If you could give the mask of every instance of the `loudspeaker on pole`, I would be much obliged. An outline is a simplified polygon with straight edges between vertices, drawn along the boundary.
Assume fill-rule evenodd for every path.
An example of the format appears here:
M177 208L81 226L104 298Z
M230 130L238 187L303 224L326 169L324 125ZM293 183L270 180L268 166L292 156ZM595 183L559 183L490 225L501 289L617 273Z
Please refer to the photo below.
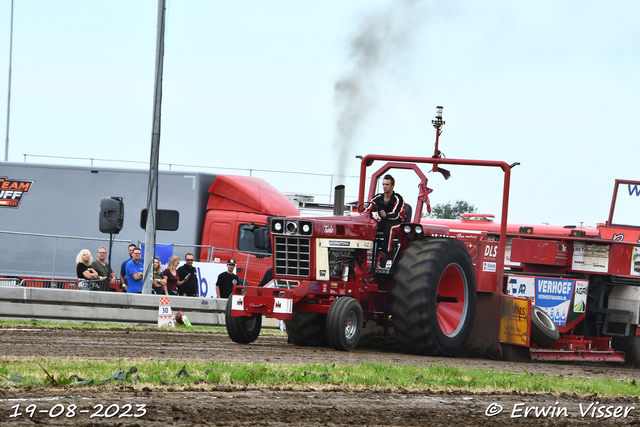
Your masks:
M111 197L109 198L102 198L100 204L99 227L100 232L111 234L118 234L123 227L124 211L124 206L122 197Z

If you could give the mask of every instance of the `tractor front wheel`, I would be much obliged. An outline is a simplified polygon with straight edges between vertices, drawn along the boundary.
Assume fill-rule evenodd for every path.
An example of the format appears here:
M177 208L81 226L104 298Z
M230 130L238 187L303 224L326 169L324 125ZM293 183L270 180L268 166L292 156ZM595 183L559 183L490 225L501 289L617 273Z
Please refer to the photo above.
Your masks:
M450 238L426 238L412 243L404 252L399 262L391 294L391 309L395 340L404 351L413 354L436 356L455 356L464 346L470 334L475 314L476 302L476 282L472 260L463 243L458 240Z
M225 314L225 323L228 334L232 341L242 344L248 344L255 341L259 335L261 327L262 318L259 314L252 318L250 317L231 317L232 299L230 296L227 303Z
M326 336L328 345L333 348L340 351L351 351L357 344L362 331L363 317L363 312L360 303L353 298L349 297L341 297L334 301L331 306L327 315L326 324Z

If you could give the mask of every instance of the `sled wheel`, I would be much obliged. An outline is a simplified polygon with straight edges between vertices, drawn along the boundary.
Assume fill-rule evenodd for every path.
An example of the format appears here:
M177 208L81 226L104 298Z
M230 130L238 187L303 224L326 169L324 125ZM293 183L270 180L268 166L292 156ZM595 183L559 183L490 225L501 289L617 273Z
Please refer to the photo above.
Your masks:
M292 314L292 320L285 321L287 334L291 343L300 346L322 346L326 344L325 330L326 320L326 315L318 313L304 312L294 312Z
M636 367L640 367L640 336L635 335L631 335L626 337L614 337L613 342L613 348L625 352L625 364Z
M472 328L476 305L476 283L473 264L464 244L456 239L444 238L426 238L413 243L402 253L394 279L395 283L391 293L391 309L395 340L405 352L416 354L436 356L454 356L464 347Z
M559 331L557 326L546 312L536 305L532 305L531 312L531 340L541 348L549 348L559 340Z
M333 348L340 351L348 351L353 349L357 344L362 330L363 314L360 303L351 297L341 297L334 301L331 306L327 315L326 324L326 337L328 345Z
M232 341L243 344L247 344L255 341L260 333L262 318L260 314L252 318L248 317L231 317L232 298L230 297L228 300L225 313L225 323L228 334Z

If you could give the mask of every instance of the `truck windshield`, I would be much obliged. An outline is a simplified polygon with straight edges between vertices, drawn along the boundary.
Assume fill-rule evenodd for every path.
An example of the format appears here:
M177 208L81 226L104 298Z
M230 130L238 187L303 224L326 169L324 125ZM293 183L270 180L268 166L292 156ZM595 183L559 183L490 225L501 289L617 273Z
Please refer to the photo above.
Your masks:
M268 234L269 228L265 226L257 226L253 224L246 224L240 226L238 237L238 250L244 252L253 252L270 254L270 250L267 248L257 248L255 245L255 233L261 233L264 237L266 242L268 242L269 238Z

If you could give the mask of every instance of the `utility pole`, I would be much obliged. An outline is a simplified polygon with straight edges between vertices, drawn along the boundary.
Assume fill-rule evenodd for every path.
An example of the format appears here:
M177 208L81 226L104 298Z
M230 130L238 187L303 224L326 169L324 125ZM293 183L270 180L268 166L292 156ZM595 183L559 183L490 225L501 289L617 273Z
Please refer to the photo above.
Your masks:
M153 266L153 259L155 255L156 229L156 221L158 190L158 172L161 119L162 86L164 45L166 0L158 0L158 13L156 59L152 137L147 204L147 216L145 246L144 273L142 291L143 294L150 294L152 286Z

